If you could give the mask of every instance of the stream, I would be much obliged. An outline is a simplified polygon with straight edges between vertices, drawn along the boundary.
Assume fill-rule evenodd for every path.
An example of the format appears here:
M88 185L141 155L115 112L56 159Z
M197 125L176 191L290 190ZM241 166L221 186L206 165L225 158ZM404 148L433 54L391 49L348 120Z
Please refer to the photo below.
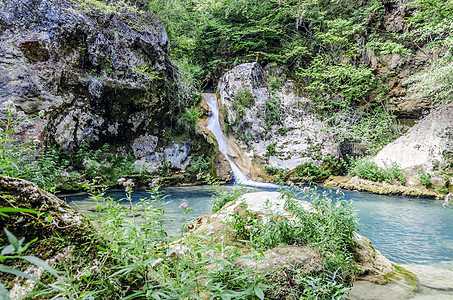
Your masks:
M370 239L375 247L390 260L397 263L429 265L445 269L453 269L453 210L443 208L441 200L405 198L398 196L387 196L356 192L344 191L345 198L352 201L352 205L357 211L357 216L359 220L359 233ZM171 237L179 234L185 218L194 220L199 216L211 214L210 205L212 194L210 186L194 186L192 187L171 187L161 189L166 197L163 202L166 218L165 227ZM86 194L61 197L71 205L83 213L93 215L96 207ZM118 200L125 197L124 191L111 191L106 194ZM148 196L146 190L137 190L132 195L135 200ZM187 202L192 211L186 215L179 206L182 202ZM276 191L276 188L252 188L257 191ZM123 201L124 205L128 205L128 201ZM323 188L318 188L321 193Z
M358 232L371 240L375 248L391 261L402 265L416 275L419 282L419 287L416 293L409 297L407 292L397 286L383 286L366 283L355 283L353 291L360 296L350 299L428 299L432 300L445 299L453 299L453 210L443 208L440 200L406 198L398 196L387 196L348 191L344 191L345 198L352 201L352 205L356 209L359 222ZM161 189L166 198L162 202L165 212L165 222L164 226L170 236L180 236L182 225L195 219L199 216L211 214L210 205L212 194L210 186L194 186L192 187L170 187ZM85 194L62 196L70 205L85 215L95 216L96 204ZM109 191L107 195L119 200L125 197L124 191ZM145 190L137 190L132 194L135 201L149 195ZM179 205L186 201L192 211L186 215ZM276 191L276 188L250 188L250 190L261 191ZM130 205L124 199L121 204ZM369 297L362 297L362 295L372 295ZM234 188L233 184L226 187ZM321 186L318 191L323 192Z
M419 287L416 293L410 296L411 299L453 299L453 210L442 208L442 201L435 200L406 198L397 196L386 196L348 191L344 191L344 197L352 202L352 206L356 209L359 222L359 233L371 240L375 248L394 263L402 264L416 275L419 281ZM195 220L199 216L211 214L210 203L213 194L209 186L194 186L192 187L169 187L161 190L166 196L162 203L165 211L165 228L170 236L179 236L184 223ZM253 181L244 174L235 163L229 152L229 146L220 125L218 105L215 94L205 94L203 96L212 111L207 127L216 137L219 148L231 165L234 181L239 184L246 186L252 191L276 191L278 187L273 184ZM378 285L370 286L366 283L356 289L357 296L350 299L404 299L408 298L404 291L399 287L395 290L387 287L386 291L379 290ZM85 214L94 215L97 206L84 194L63 197L69 204ZM143 190L137 190L132 194L135 202L147 196L147 192ZM124 191L111 191L106 194L118 200L125 198ZM187 202L191 211L186 215L180 206L182 202ZM321 192L325 189L320 187L317 191ZM130 205L124 199L124 205ZM226 187L234 188L233 184ZM373 291L377 296L372 296Z

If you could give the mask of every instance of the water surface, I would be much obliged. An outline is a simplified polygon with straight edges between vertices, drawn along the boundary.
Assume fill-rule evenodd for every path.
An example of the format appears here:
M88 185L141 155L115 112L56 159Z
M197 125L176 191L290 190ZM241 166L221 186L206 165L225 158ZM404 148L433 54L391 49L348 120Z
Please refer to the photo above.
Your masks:
M375 247L385 256L393 262L407 264L418 264L429 265L453 270L453 209L442 209L442 201L426 199L417 199L394 196L387 196L364 193L345 191L345 198L353 201L353 205L357 211L360 224L359 233L370 239ZM199 216L211 214L210 203L212 193L209 186L197 186L195 187L176 187L166 188L162 190L166 196L164 204L166 224L165 226L170 235L177 235L180 231L182 225L188 217L193 220ZM95 209L87 201L87 195L63 196L71 205L78 206L79 211L86 212ZM124 197L124 191L114 191L107 194L119 200ZM179 206L182 202L187 202L192 211L186 215ZM149 195L143 190L139 190L133 193L134 200ZM266 189L268 191L276 189Z

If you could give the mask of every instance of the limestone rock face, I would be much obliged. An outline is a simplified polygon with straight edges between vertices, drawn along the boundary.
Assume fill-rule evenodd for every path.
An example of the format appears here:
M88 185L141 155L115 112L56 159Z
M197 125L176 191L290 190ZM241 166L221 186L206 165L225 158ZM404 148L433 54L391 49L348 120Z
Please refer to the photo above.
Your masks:
M175 71L168 58L168 38L164 28L144 12L125 7L112 9L107 5L88 4L84 1L54 0L5 0L0 7L0 103L10 100L20 109L31 114L44 110L48 120L46 131L48 139L55 141L64 150L75 150L83 140L90 146L100 145L104 143L119 144L132 140L147 131L156 130L172 123L179 106L170 100L175 93L174 83Z
M445 178L440 176L440 172L445 169L451 169L453 158L453 106L451 104L431 113L413 127L404 135L385 147L374 157L374 161L381 165L388 164L395 162L401 167L407 178L407 183L412 186L421 184L418 173L420 169L430 174L434 185L445 185Z
M427 47L423 44L417 44L418 50L410 55L405 56L395 53L384 54L372 49L363 50L361 54L361 63L372 68L377 76L381 78L382 82L386 84L389 89L388 98L388 108L396 115L400 118L413 120L421 118L424 112L431 108L431 102L427 99L414 98L408 97L406 82L410 76L423 71L423 67L428 63L437 59L443 53L437 53ZM383 3L385 8L382 22L378 22L377 27L390 33L404 33L410 30L407 19L415 8L407 4L413 1L411 0L394 1L388 0ZM365 42L366 36L361 37Z
M312 160L311 155L319 151L323 156L330 155L334 157L339 157L339 151L332 136L323 131L323 124L315 118L311 107L310 100L297 95L295 84L289 80L279 84L279 88L271 87L269 81L270 75L257 63L246 63L237 66L222 76L218 85L220 109L229 132L233 133L238 140L241 148L250 150L250 156L266 157L267 164L279 168L294 169L296 166Z

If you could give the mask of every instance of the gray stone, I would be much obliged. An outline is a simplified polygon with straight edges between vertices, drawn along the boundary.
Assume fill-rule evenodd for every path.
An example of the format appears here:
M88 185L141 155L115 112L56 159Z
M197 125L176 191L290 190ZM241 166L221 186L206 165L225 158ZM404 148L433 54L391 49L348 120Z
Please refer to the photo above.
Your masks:
M32 115L44 109L48 121L45 131L49 140L54 141L64 150L76 151L83 140L88 146L98 146L104 143L117 144L126 143L145 133L172 123L180 108L171 100L177 88L173 88L176 71L168 59L168 38L164 28L147 13L113 9L108 11L89 3L66 0L49 1L23 0L5 0L0 7L0 80L0 103L12 100L18 108Z
M438 110L433 111L421 121L410 129L407 133L385 147L372 159L381 166L389 165L396 162L401 168L407 178L407 182L409 186L415 186L421 184L418 178L418 172L420 169L432 174L433 185L445 185L445 179L441 176L437 176L435 170L440 170L449 164L446 157L449 153L453 154L453 105L450 104Z
M319 150L323 156L330 155L338 158L340 154L332 136L323 130L323 123L314 116L310 100L297 95L295 84L289 80L285 82L280 90L271 92L268 81L269 75L258 63L246 63L237 66L222 76L218 86L220 102L227 110L227 118L234 136L238 139L238 144L243 150L242 156L247 156L245 149L250 153L266 158L269 165L280 168L293 169L298 165L311 160L310 156ZM280 121L272 126L267 126L265 117L267 108L266 103L272 99L279 99ZM237 92L248 88L254 97L254 104L250 107L243 107L243 115L239 116L236 97ZM275 144L276 154L269 156L267 146ZM241 141L240 137L248 136L250 140ZM242 168L244 173L248 171Z

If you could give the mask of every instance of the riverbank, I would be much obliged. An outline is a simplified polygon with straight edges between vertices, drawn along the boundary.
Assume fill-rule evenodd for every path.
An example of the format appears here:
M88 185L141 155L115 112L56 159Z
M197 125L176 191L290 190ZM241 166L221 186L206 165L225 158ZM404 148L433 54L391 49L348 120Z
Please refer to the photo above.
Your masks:
M332 176L327 179L324 184L326 186L338 187L343 189L362 192L369 192L374 194L387 195L394 195L407 197L437 199L444 199L446 195L421 187L408 187L400 185L392 184L385 182L377 182L370 180L360 178L356 176Z

